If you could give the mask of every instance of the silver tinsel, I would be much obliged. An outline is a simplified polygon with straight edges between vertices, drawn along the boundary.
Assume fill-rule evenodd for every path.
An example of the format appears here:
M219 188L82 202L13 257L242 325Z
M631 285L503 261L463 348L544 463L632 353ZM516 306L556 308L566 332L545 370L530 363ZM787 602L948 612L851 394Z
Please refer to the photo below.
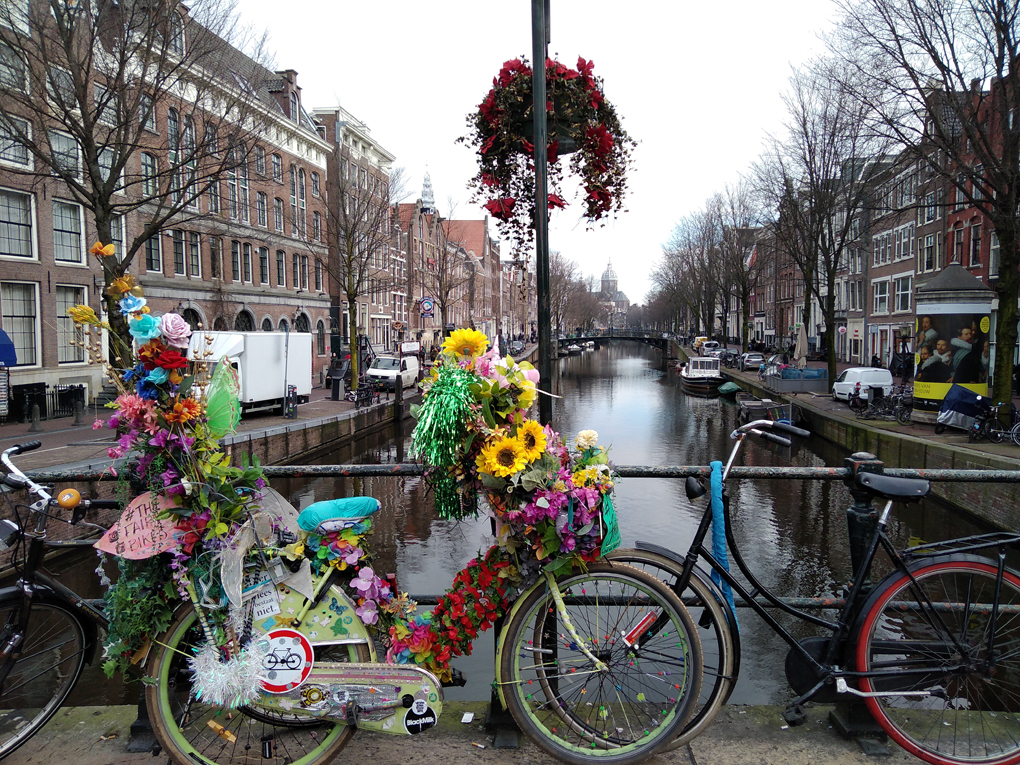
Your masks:
M192 693L196 699L200 699L205 703L228 708L235 708L252 703L262 694L263 666L268 650L268 641L253 639L235 656L224 662L219 646L206 642L194 657L189 658L189 664L193 674Z

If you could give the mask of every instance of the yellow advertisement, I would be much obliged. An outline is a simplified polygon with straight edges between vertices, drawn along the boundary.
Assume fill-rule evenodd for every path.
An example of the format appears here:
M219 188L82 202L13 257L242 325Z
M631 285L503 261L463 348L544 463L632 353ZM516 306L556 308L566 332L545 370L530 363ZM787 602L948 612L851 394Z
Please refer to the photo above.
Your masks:
M914 394L915 406L936 409L954 382L982 395L987 395L987 384L989 368L989 339L990 319L986 314L921 314L915 321L915 361ZM928 402L930 406L924 407L924 402Z

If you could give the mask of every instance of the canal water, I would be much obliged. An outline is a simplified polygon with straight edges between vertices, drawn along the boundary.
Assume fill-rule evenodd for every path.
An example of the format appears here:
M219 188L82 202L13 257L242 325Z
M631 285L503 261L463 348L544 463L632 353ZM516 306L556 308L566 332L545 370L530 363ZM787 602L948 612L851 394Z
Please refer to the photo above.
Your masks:
M580 429L596 429L613 462L623 465L704 465L715 459L725 460L733 443L727 436L739 422L733 402L690 397L682 392L676 372L662 370L658 351L635 341L618 343L557 361L553 427L571 441ZM735 534L745 558L761 581L781 596L830 596L839 593L850 577L845 512L851 500L841 483L833 481L755 480L730 483ZM396 572L401 588L417 595L441 594L464 564L494 543L488 518L457 522L436 519L422 478L280 478L272 483L300 509L317 500L364 494L378 498L384 507L375 517L371 543L377 572ZM688 502L680 479L621 479L615 497L624 547L642 539L685 552L704 511L704 499ZM742 658L740 677L730 701L736 704L779 704L792 697L784 678L783 666L788 647L752 611L739 611ZM980 532L977 527L932 500L916 505L895 507L892 534L898 546ZM812 438L792 449L784 449L756 440L743 446L737 465L841 466L846 452ZM447 690L448 699L487 700L493 676L493 639L491 631L477 639L473 655L453 662L469 676L466 688ZM401 456L391 436L383 432L321 456L319 464L397 463ZM134 703L138 687L127 688L113 681L98 696L99 676L80 682L76 703ZM72 587L95 587L94 558L86 557L64 574ZM817 632L792 620L783 621L800 638Z

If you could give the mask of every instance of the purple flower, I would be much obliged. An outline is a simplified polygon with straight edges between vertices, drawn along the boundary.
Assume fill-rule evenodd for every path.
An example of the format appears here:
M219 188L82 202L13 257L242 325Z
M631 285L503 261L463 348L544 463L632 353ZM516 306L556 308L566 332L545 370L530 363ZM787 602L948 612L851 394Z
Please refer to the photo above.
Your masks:
M362 549L354 547L347 550L341 554L341 558L349 565L354 565L360 560L364 553Z
M373 570L369 567L365 567L360 570L357 577L351 583L354 588L364 597L370 599L376 599L380 597L378 582Z
M375 624L378 620L378 616L377 605L375 601L370 599L365 601L362 605L356 608L356 613L361 619L363 623L370 625Z
M172 346L179 348L188 348L190 338L192 331L186 320L176 313L168 313L163 315L160 321L160 328L165 342Z

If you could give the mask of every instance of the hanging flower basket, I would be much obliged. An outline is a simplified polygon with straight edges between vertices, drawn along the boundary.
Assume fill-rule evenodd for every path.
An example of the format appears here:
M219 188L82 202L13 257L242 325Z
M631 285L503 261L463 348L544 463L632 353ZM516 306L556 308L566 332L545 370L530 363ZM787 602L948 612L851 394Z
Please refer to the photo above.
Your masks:
M621 125L614 106L604 97L602 80L592 75L593 64L579 57L576 70L549 58L546 62L548 133L547 151L548 209L567 207L562 191L566 165L579 180L583 217L590 225L622 210L634 142ZM535 201L533 72L525 58L505 62L478 111L468 116L469 134L459 140L475 148L479 157L479 171L469 184L473 191L473 200L483 205L497 222L500 232L513 242L513 254L520 258L532 244L535 218ZM569 164L559 161L570 153Z

